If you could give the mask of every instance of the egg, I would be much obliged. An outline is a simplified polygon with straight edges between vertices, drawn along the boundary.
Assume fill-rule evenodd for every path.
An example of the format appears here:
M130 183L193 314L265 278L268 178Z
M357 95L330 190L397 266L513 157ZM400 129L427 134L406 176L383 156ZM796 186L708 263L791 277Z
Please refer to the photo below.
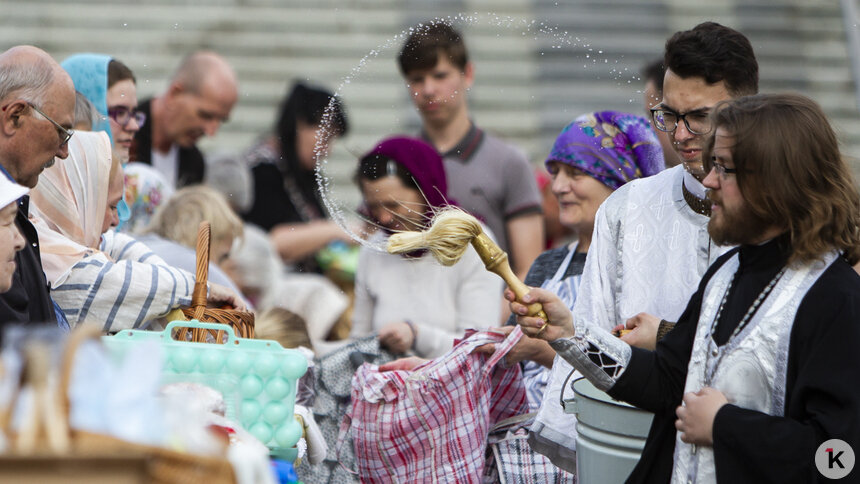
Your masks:
M263 385L261 379L253 375L248 375L243 377L240 383L240 392L244 398L251 398L255 397L262 391Z
M279 426L275 434L275 443L282 448L289 448L294 446L298 441L302 433L301 425L297 421L293 420L283 425Z
M288 381L279 377L274 377L267 382L265 389L268 396L275 400L283 399L289 392L291 387Z
M277 365L277 361L272 355L268 354L264 354L258 358L254 366L254 372L262 377L267 377L271 375L276 369Z
M263 411L263 418L268 422L274 425L282 423L286 418L291 417L287 412L287 406L279 402L271 402L266 405Z
M200 366L203 371L209 373L216 373L220 370L224 363L224 353L219 349L208 349L200 359Z
M245 374L250 366L250 358L243 352L236 351L230 355L227 361L227 365L230 373L240 376Z
M267 424L263 422L257 422L248 429L250 433L259 439L262 443L267 444L271 440L273 432L271 427Z
M284 376L290 379L297 379L304 375L308 367L307 359L300 352L294 351L285 351L281 364L281 371Z
M241 404L240 411L241 419L243 426L247 427L255 422L259 419L261 412L261 406L255 399L244 399Z
M192 371L196 363L196 356L193 350L189 348L178 348L171 353L170 358L172 364L176 371L182 373L186 373Z

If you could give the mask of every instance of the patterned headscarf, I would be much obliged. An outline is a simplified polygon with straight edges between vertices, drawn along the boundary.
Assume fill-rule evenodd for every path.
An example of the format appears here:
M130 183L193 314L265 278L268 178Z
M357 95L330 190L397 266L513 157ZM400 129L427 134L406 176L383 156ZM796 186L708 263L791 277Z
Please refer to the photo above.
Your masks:
M124 167L125 183L124 199L130 201L129 214L129 222L122 227L122 231L134 234L142 232L148 225L157 208L169 198L174 192L162 174L150 165L139 162L130 162Z
M661 147L648 121L643 117L616 111L602 111L580 116L564 128L557 138L545 163L549 167L549 162L561 162L583 171L613 190L634 179L653 175L665 168Z

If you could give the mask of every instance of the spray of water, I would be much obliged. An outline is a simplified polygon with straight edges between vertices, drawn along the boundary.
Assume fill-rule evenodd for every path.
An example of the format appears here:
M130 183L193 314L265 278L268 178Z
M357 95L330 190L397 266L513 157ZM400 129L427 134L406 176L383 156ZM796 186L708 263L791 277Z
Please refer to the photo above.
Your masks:
M343 79L335 92L336 97L341 97L344 90L362 74L371 62L384 53L396 52L410 35L430 24L442 22L458 27L482 24L489 25L526 37L531 37L534 41L549 40L551 49L563 49L567 47L577 47L584 50L584 58L583 69L588 69L592 65L613 63L618 64L619 60L606 58L602 49L595 50L586 40L540 21L522 19L490 13L477 13L461 14L436 18L402 31L370 51L359 61ZM323 201L333 220L356 241L375 250L385 251L384 242L370 243L372 231L365 228L374 224L356 223L361 220L366 221L351 208L347 207L332 189L333 183L329 174L329 160L326 154L326 141L329 137L324 135L317 137L315 152L317 160L315 174ZM631 84L638 86L642 80L634 73L629 72L627 67L620 68L612 67L609 73L616 86L621 88L626 94L630 94ZM323 134L334 132L332 125L335 108L333 100L323 114L319 128ZM634 99L630 98L628 103L634 103ZM639 95L642 90L635 90Z

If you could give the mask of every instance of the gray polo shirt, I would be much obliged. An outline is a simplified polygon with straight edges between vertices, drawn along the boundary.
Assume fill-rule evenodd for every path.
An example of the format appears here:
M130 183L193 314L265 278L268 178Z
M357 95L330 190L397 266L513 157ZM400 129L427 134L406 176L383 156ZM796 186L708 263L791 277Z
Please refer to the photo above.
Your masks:
M500 247L509 253L508 236L504 224L514 217L541 212L541 199L534 172L523 152L476 127L473 123L469 131L457 145L446 153L441 154L444 160L449 194L463 208L482 219L494 234Z

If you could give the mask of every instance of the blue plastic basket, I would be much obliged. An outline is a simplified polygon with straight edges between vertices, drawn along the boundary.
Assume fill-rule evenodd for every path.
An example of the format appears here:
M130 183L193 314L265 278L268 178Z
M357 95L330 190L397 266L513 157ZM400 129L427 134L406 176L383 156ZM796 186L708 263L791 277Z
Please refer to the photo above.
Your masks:
M103 342L116 357L124 356L130 346L142 341L158 341L164 350L164 383L185 382L201 383L214 388L224 396L227 418L239 423L268 447L272 454L291 460L295 459L295 446L302 434L301 426L294 416L297 380L307 372L307 359L301 352L283 348L277 341L238 338L230 326L214 323L202 323L196 320L171 322L163 332L124 330L115 335L103 337ZM178 341L172 337L175 328L219 329L227 334L226 343Z

